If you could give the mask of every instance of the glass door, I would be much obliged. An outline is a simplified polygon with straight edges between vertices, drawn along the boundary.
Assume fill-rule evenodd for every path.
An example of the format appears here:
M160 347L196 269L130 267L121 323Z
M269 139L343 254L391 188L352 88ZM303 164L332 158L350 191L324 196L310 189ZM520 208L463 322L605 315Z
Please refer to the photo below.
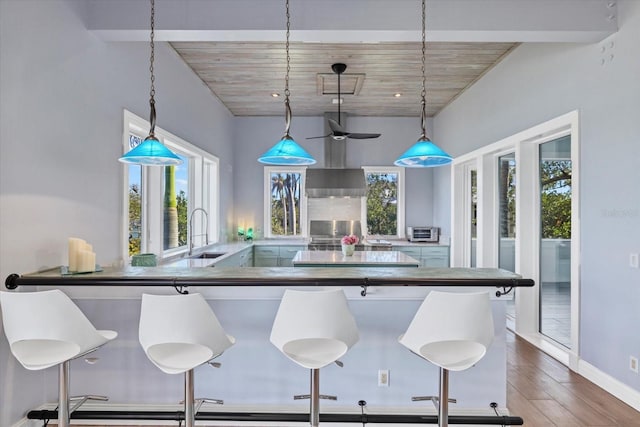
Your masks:
M539 145L540 207L540 242L539 332L566 347L571 349L571 248L572 184L571 137L568 135Z

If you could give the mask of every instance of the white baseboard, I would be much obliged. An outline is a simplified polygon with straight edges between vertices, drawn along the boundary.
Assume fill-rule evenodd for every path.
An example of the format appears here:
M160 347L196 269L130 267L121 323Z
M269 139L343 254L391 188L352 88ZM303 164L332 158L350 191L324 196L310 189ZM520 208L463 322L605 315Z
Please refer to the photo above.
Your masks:
M578 373L630 406L639 411L640 411L640 391L634 389L605 373L595 367L584 360L580 360Z

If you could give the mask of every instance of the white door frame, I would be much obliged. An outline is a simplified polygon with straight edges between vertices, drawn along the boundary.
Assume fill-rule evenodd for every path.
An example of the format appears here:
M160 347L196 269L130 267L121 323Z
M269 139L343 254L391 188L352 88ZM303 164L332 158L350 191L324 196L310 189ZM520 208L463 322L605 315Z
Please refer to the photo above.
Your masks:
M579 111L573 111L459 157L453 160L451 211L452 235L451 241L452 267L468 267L471 240L468 214L470 210L468 192L468 172L471 167L477 167L478 192L477 267L498 267L498 245L497 166L498 157L509 152L515 152L517 175L516 204L516 272L535 281L537 286L530 288L519 288L516 294L516 311L515 332L568 366L574 371L578 370L580 308L579 304L580 288L579 263L580 259L579 162ZM571 288L571 350L560 345L539 333L539 267L540 215L538 207L540 198L539 179L539 145L567 134L571 134L572 188Z

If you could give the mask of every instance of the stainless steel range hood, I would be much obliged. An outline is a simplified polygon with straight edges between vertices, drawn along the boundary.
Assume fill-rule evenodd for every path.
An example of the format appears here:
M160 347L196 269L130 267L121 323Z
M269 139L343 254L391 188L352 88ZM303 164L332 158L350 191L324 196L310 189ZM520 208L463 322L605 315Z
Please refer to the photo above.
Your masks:
M363 169L345 168L346 158L346 150L347 140L333 140L330 136L324 139L325 168L309 168L306 172L306 183L305 187L307 197L316 198L341 197L361 197L366 196L366 183ZM325 127L325 134L330 134L331 130L328 125L327 118L338 120L338 113L325 113L324 117ZM346 114L341 114L339 122L346 127Z

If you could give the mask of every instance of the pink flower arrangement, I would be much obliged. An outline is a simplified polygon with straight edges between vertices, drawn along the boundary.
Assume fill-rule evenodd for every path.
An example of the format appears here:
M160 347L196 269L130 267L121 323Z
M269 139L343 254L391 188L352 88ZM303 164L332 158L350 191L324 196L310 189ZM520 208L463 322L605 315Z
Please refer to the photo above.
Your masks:
M343 237L342 236L341 242L342 244L347 245L354 245L358 243L359 242L359 238L355 235L351 234L353 235L347 235Z

